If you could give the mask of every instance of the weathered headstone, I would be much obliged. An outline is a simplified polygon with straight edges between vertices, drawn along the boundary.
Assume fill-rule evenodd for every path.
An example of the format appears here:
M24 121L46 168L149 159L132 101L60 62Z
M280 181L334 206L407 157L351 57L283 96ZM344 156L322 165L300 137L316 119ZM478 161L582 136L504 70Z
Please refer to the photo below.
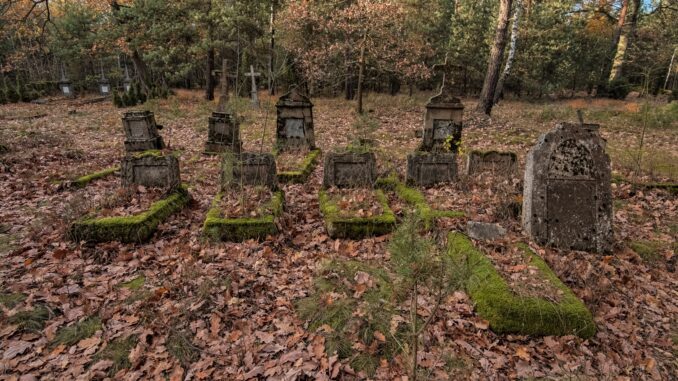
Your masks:
M142 154L140 155L131 155L123 158L121 167L122 177L122 184L126 187L135 184L150 187L157 187L165 189L174 189L180 185L180 180L179 163L177 157L171 154L164 155L154 154Z
M421 151L446 151L457 152L459 144L461 140L463 111L464 107L459 98L453 96L451 90L447 90L448 87L443 86L439 94L431 98L426 106L424 126L423 141Z
M515 153L509 152L487 151L488 152L472 151L467 155L466 175L472 175L481 172L488 171L498 173L512 173L516 165L517 157Z
M429 186L441 183L447 183L456 179L457 173L456 154L449 152L439 152L435 153L423 152L416 152L407 156L407 183L421 186Z
M230 152L239 153L241 149L242 143L240 140L240 135L239 124L234 116L231 114L219 112L213 112L211 117L209 117L208 138L205 149L206 152L211 152L218 153L230 151Z
M129 92L131 90L132 86L132 80L129 75L129 71L127 66L125 63L125 77L123 81L123 84L125 92Z
M254 69L253 65L250 65L250 72L245 74L245 76L251 77L251 102L254 108L259 108L258 91L256 83L256 77L260 76L261 74L257 72L254 71Z
M125 147L128 152L149 150L154 149L160 149L164 148L164 143L161 136L158 133L159 126L156 124L153 113L149 111L131 111L125 113L122 119L124 129L126 134Z
M612 225L612 208L610 160L604 149L604 142L598 133L599 125L560 123L552 130L542 135L527 156L524 184L523 209L522 223L525 230L537 243L565 249L601 252L609 252L612 247L613 238Z
M374 153L369 152L363 153L330 153L325 156L323 186L327 188L332 186L341 187L372 187L376 179L376 157Z
M309 99L295 88L281 97L276 104L277 114L276 143L278 149L283 150L291 148L304 148L315 149L313 117L313 105Z
M59 87L62 92L63 95L67 97L73 97L74 95L73 88L71 83L66 76L65 70L62 63L61 72L61 78L59 82Z
M221 181L223 186L250 185L262 185L273 189L277 189L277 182L275 158L271 153L258 153L244 152L239 155L229 154L225 155L222 165L222 176Z

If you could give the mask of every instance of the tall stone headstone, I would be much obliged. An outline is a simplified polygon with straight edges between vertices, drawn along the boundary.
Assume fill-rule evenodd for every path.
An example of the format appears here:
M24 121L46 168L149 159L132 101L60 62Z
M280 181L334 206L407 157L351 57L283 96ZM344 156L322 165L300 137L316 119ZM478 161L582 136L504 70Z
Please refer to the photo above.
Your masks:
M230 152L239 153L241 149L242 143L240 139L240 135L239 124L235 117L231 114L222 112L213 112L208 121L208 139L204 150L209 153L215 153Z
M426 106L426 111L425 115L422 151L429 151L448 150L454 152L458 152L458 146L461 140L463 111L464 107L459 98L453 96L451 91L447 87L443 86L439 94L431 98Z
M542 135L527 156L524 185L523 212L522 221L524 229L537 243L564 249L600 252L610 252L613 242L611 180L610 160L604 149L604 141L598 133L599 125L560 123L552 130Z
M141 151L164 148L164 143L158 131L161 127L156 124L154 114L149 111L131 111L125 113L122 119L123 126L126 134L126 139L124 143L127 152Z
M315 149L314 129L313 120L313 105L309 99L296 88L280 97L276 105L277 112L276 135L276 144L279 150L304 148Z

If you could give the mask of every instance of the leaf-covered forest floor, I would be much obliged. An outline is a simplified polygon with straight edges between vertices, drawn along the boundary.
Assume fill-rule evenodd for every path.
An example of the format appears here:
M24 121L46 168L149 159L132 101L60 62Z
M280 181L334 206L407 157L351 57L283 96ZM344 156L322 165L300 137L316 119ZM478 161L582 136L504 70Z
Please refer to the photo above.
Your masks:
M314 275L325 260L350 259L388 268L387 236L354 241L328 238L317 204L323 168L316 169L306 185L284 185L286 210L281 221L282 233L263 242L209 244L202 236L202 222L218 187L219 158L201 154L207 134L207 118L215 104L201 100L201 93L180 91L172 99L149 102L143 107L154 111L166 143L180 151L181 175L195 201L162 224L150 243L140 245L109 243L87 246L64 239L68 224L116 192L120 180L114 176L92 182L87 188L57 191L60 182L118 164L123 153L122 111L107 103L76 105L78 101L54 100L45 105L20 104L0 107L0 161L0 379L79 379L215 379L361 379L366 376L351 369L351 360L324 353L324 329L310 330L295 309L295 302L311 293ZM611 256L541 249L537 252L592 310L599 332L587 341L573 336L540 338L495 334L473 311L473 305L462 289L449 294L425 334L419 357L421 379L555 378L560 379L670 379L678 373L678 278L675 271L678 216L676 196L659 189L641 190L623 182L613 184L615 249ZM466 219L500 222L510 233L495 244L478 244L483 250L498 252L522 239L519 220L503 206L519 193L525 155L538 136L560 120L576 121L576 109L583 109L586 122L601 122L616 178L637 182L674 181L678 179L678 107L652 103L578 99L539 103L505 101L495 108L492 120L480 117L472 111L476 101L464 98L466 109L462 150L509 150L517 153L522 167L514 176L463 178L456 184L432 191L430 197L444 195L448 206L465 212L467 217L440 221L439 230L463 230ZM414 97L369 95L366 108L378 123L371 136L376 139L380 174L394 169L403 175L406 155L419 145L413 131L421 127L426 93ZM343 100L317 98L314 110L316 143L326 152L355 138L353 104ZM242 132L245 150L271 150L274 138L275 113L274 100L262 94L262 109L252 112L244 99L237 103L243 110ZM405 379L410 361L405 353L378 361L373 379ZM434 306L434 295L423 293L419 302L419 316L426 318ZM643 124L645 128L640 172L637 159ZM400 308L402 319L410 315L406 307Z

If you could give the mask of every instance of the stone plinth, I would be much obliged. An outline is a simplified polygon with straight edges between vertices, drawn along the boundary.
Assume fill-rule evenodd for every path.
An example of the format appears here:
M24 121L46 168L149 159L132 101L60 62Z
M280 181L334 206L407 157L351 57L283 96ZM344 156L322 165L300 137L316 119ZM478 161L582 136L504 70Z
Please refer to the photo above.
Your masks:
M323 186L327 188L332 186L341 187L373 187L376 180L376 157L374 153L369 152L363 153L330 153L325 156L324 165L324 169Z
M416 152L407 156L407 183L420 186L429 186L441 183L449 183L456 179L457 173L456 154L447 152Z
M164 155L153 152L137 155L128 156L123 159L121 167L123 186L140 185L148 187L157 187L165 189L174 189L180 185L180 180L179 163L177 157L171 154Z
M275 158L271 153L258 153L244 152L239 155L225 155L222 167L222 186L253 185L259 185L266 186L272 189L277 189L277 180Z

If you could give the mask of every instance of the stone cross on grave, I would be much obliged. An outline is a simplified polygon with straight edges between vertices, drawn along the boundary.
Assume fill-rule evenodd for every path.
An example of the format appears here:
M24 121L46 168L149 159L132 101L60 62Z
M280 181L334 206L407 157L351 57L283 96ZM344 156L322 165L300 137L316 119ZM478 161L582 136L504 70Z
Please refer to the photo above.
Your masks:
M250 65L250 72L245 74L245 76L251 77L251 100L253 107L258 108L259 106L258 93L257 95L256 77L257 77L261 75L260 73L254 71L253 65Z
M220 72L221 92L217 108L217 112L226 112L227 105L229 101L229 78L238 78L234 75L228 74L228 60L223 58L222 63L222 68Z
M441 83L441 91L447 84L451 85L450 80L447 76L448 72L452 69L454 68L458 68L458 66L450 64L448 61L448 55L446 54L444 62L441 64L434 64L432 68L434 72L440 72L444 75L443 76Z

